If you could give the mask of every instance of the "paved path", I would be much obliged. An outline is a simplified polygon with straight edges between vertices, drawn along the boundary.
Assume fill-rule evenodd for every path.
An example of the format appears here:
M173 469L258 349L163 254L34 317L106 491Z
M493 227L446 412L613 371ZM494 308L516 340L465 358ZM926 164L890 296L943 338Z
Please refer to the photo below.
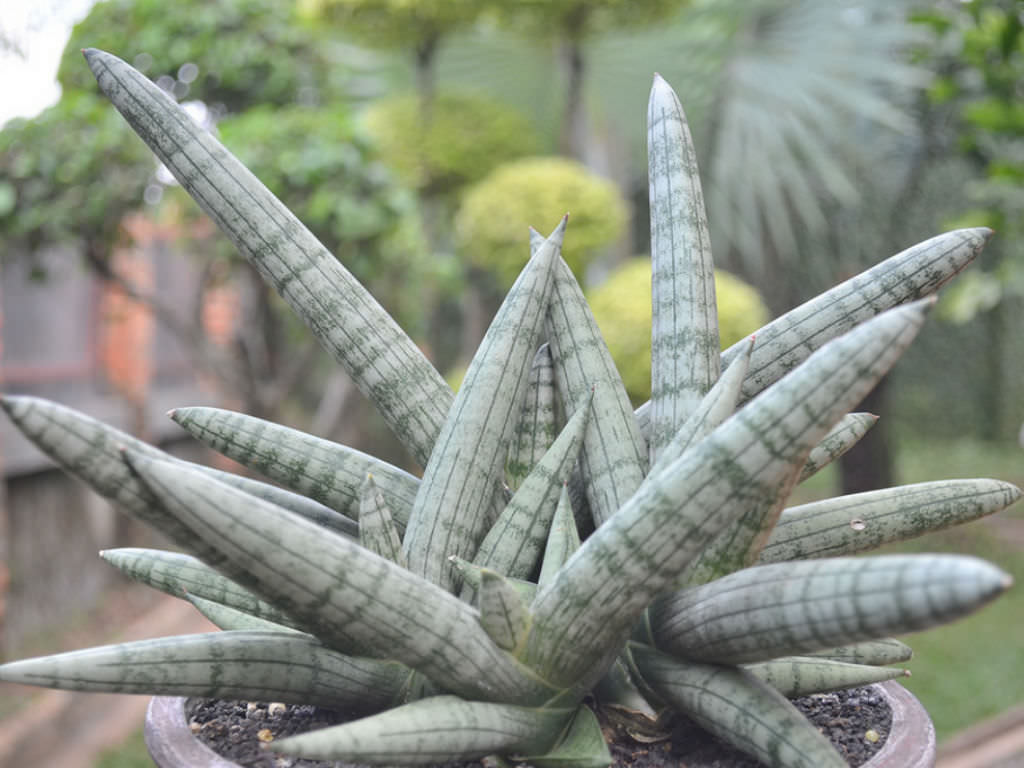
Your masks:
M1024 704L966 729L942 744L939 753L936 768L1024 768Z
M0 722L0 768L92 768L99 753L124 741L142 725L148 697L138 696L77 693L47 689L16 715ZM187 602L163 595L156 595L151 608L111 642L142 639L161 636L211 631L216 628L200 615ZM19 694L31 695L35 688L9 686Z

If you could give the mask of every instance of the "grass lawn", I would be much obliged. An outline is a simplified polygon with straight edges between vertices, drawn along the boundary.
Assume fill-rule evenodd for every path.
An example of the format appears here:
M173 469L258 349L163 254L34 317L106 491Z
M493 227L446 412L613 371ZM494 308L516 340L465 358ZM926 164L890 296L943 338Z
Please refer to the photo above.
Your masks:
M154 763L150 757L144 743L142 731L140 730L119 746L104 753L95 764L94 768L153 768Z

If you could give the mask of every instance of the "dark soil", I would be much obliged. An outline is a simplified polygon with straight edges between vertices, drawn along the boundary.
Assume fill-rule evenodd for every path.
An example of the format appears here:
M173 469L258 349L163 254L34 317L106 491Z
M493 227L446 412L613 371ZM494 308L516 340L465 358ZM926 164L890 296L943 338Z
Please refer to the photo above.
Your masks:
M310 706L274 706L275 712L271 715L266 704L200 699L188 701L186 717L199 738L221 755L249 768L353 768L351 763L315 761L281 756L261 749L260 735L276 739L343 722L344 718L333 712ZM793 702L830 740L852 767L860 766L882 747L889 732L891 712L885 700L870 688L858 688L837 693L821 694L798 699ZM722 744L686 720L677 726L666 741L641 744L623 733L607 734L615 738L610 746L615 768L759 768L760 763ZM475 768L488 765L485 761L450 765ZM872 730L880 736L874 743L864 735Z

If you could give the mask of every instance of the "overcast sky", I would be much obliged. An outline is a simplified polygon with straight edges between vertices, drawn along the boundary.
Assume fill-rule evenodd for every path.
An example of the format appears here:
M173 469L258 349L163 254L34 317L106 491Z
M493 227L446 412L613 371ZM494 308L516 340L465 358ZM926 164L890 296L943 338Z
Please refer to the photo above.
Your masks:
M60 55L69 37L73 25L82 19L96 0L1 0L0 29L5 39L14 40L22 54L0 51L0 125L13 117L22 116L31 117L58 100L60 91L55 78Z

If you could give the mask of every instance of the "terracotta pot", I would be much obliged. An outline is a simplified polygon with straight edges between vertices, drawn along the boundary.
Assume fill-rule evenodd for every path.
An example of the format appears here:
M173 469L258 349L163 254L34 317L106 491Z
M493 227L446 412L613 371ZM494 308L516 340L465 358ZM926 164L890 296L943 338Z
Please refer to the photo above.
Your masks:
M931 768L935 765L936 743L934 727L926 711L913 695L895 682L887 682L874 686L886 696L894 717L885 746L862 768ZM155 697L150 701L145 724L145 743L158 768L241 768L238 764L221 757L206 746L192 734L185 717L185 698Z

